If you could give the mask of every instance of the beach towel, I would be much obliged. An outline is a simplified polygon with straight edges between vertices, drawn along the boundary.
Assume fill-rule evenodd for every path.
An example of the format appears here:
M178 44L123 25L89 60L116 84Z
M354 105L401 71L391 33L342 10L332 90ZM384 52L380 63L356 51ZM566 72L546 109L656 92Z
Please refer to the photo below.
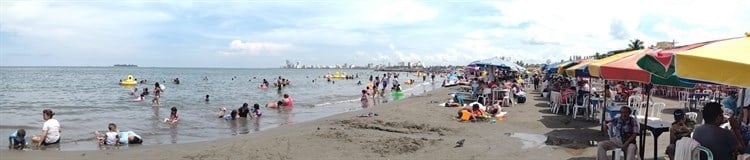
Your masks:
M687 137L683 137L683 138L677 141L675 145L676 146L675 151L675 159L685 160L698 159L699 159L700 155L700 152L697 152L693 153L692 151L696 148L700 146L700 143L691 138Z

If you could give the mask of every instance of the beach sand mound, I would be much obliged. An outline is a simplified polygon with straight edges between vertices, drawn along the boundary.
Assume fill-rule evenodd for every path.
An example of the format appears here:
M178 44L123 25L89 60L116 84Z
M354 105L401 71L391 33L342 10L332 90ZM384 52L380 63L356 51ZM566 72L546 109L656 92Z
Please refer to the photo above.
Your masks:
M442 127L434 127L428 124L403 121L388 121L371 118L351 118L353 119L334 120L330 122L329 126L338 126L320 130L314 134L321 138L357 144L363 149L384 157L391 155L398 155L415 152L425 147L432 146L443 140L440 136L450 135L454 135L454 130Z

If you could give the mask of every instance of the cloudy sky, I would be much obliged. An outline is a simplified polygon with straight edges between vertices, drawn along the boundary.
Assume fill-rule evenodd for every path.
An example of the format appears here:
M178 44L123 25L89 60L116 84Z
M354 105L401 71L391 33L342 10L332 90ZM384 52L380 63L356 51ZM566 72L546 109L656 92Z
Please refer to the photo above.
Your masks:
M646 0L610 1L584 1L530 0L461 2L451 1L346 1L288 2L263 1L259 2L232 1L220 2L191 1L101 2L79 1L64 2L38 1L4 1L0 2L0 66L109 66L113 64L128 63L144 66L175 67L247 67L254 68L279 67L285 60L300 61L304 64L337 64L396 63L400 61L421 61L428 65L464 65L475 59L503 56L531 63L544 63L548 58L555 62L573 55L587 55L625 48L631 39L641 39L647 46L659 41L674 41L683 44L740 36L750 30L750 0L727 1L681 0L650 1Z

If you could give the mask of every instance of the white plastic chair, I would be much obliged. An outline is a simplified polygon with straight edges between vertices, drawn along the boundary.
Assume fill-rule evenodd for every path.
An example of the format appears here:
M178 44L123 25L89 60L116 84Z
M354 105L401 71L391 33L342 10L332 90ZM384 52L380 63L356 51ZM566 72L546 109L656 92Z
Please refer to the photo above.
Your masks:
M566 112L566 115L569 115L570 113L570 109L574 107L576 103L575 102L575 93L567 95L567 100L565 104L561 104L566 108L564 108Z
M685 91L680 91L679 94L678 100L679 104L683 106L683 108L687 109L689 104L689 92Z
M653 103L653 106L651 107L650 116L646 118L653 121L656 120L661 120L660 115L661 117L661 112L663 111L666 106L666 104L661 102L657 103Z
M578 111L578 109L584 109L584 116L588 115L588 106L590 106L589 101L589 95L585 95L584 97L583 95L583 104L581 105L577 105L577 101L578 100L573 101L576 102L576 103L573 103L573 111L572 118L575 119L577 115Z
M639 96L630 96L628 99L628 107L638 110L637 111L636 117L640 119L642 119L646 117L644 108L643 110L642 107L642 98Z
M696 112L687 112L686 115L686 117L694 122L698 123L696 122L699 122L696 120L698 120L697 116L698 118L698 113Z
M514 92L514 88L510 88L512 89L508 90L503 98L503 104L507 104L507 105L512 107L513 105L514 107L514 104L512 100L513 98Z
M560 92L551 92L550 96L551 100L551 104L550 105L552 113L557 114L559 110L561 101L561 96Z

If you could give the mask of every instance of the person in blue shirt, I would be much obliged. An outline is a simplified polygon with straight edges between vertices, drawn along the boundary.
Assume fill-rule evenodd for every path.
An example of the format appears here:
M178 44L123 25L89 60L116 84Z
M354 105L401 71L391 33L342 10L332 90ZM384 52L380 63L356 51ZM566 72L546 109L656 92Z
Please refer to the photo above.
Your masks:
M12 133L9 137L9 149L20 149L18 150L25 148L26 143L25 140L25 130L23 129L18 129L16 132Z
M721 103L725 109L726 108L732 110L735 117L739 116L739 109L737 103L737 94L733 92L729 92L729 96L723 99Z

